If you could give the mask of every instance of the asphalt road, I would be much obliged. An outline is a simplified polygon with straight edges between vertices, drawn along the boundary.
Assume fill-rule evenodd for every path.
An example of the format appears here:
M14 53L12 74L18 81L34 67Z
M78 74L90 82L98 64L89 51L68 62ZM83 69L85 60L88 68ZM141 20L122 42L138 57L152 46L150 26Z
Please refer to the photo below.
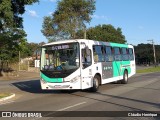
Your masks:
M100 86L99 92L93 93L86 90L84 91L71 91L70 93L57 91L41 91L39 80L12 81L0 81L0 91L8 91L16 93L16 97L10 100L0 103L0 111L51 111L45 114L46 118L36 118L39 120L43 119L52 120L52 119L57 120L62 119L66 120L66 119L70 120L75 119L73 116L72 118L66 117L48 117L56 111L150 111L154 113L160 112L160 73L156 72L158 73L140 74L134 76L129 79L129 83L124 85L122 84L108 84ZM117 119L128 120L129 117L120 117L122 118L112 117L107 118L105 117L98 117L99 112L94 112L91 114L96 116L94 118L88 117L82 118L82 117L75 118L77 119L97 120L102 119L106 120L107 119ZM146 117L148 118L144 117L140 119L157 119L159 118ZM139 119L139 117L130 117L129 119ZM81 114L81 112L77 113L76 112L73 114ZM24 118L27 119L33 119L31 118ZM12 119L14 118L9 118Z

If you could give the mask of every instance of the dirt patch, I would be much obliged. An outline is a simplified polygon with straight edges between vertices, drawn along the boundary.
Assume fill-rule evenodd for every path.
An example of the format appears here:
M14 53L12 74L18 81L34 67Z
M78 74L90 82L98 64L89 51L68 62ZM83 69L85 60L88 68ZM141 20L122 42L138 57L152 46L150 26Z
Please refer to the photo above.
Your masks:
M25 80L35 78L37 78L38 80L39 76L39 71L13 71L11 72L1 72L2 76L0 76L0 80Z

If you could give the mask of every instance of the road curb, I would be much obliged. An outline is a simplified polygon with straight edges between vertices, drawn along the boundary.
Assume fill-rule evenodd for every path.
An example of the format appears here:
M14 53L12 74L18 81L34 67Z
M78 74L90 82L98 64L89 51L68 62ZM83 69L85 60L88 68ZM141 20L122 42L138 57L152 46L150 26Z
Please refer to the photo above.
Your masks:
M3 102L4 101L12 98L16 96L15 95L13 92L11 95L0 99L0 102Z

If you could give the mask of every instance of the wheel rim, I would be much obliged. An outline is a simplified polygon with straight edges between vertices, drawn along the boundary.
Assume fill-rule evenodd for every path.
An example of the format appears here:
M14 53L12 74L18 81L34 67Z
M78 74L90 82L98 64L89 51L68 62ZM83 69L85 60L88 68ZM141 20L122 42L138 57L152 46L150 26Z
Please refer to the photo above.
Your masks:
M128 79L128 77L126 73L125 74L125 78L124 76L126 82Z
M97 89L99 85L98 80L99 79L95 78L95 85Z

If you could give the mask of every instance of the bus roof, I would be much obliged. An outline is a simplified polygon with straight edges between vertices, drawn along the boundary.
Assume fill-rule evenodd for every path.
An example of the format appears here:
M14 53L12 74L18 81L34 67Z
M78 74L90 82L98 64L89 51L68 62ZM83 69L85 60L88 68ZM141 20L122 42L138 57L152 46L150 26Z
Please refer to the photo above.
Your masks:
M63 44L67 43L80 42L78 43L82 42L95 43L93 44L101 45L106 44L110 46L114 46L125 47L123 46L134 47L131 45L127 44L123 44L110 42L106 42L94 40L84 39L72 39L68 40L65 40L57 41L45 44L42 46L48 46L58 44Z
M44 46L48 46L57 44L70 43L75 42L79 42L83 40L86 40L84 39L71 39L69 40L61 40L49 43L42 45Z

